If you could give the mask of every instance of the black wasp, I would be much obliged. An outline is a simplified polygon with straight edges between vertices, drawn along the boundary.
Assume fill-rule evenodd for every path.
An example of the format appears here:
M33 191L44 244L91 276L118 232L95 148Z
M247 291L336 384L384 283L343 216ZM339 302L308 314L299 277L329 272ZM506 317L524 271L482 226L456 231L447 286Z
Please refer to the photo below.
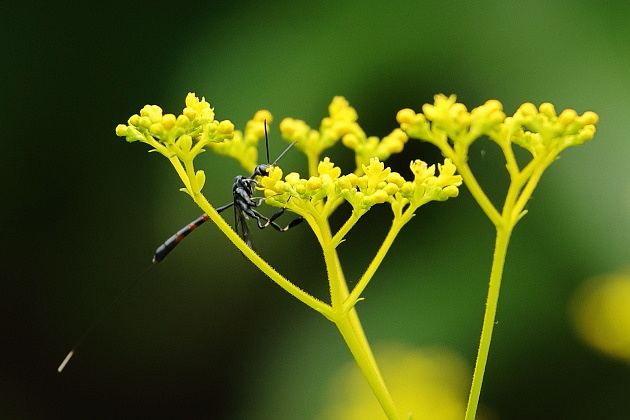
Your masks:
M215 210L219 213L231 207L234 209L235 223L235 230L250 248L254 249L251 233L247 224L248 219L255 219L258 227L262 229L271 226L280 232L284 232L302 222L302 217L294 219L285 228L279 225L274 221L283 214L285 209L281 208L268 218L256 210L265 198L261 197L254 197L255 189L258 184L257 177L269 176L267 170L276 164L279 160L295 143L294 141L283 151L273 163L261 164L256 167L251 175L247 177L240 175L235 177L232 187L233 201ZM65 358L58 368L58 373L62 371L74 354L75 350L89 333L135 284L153 267L160 262L190 233L209 219L209 215L204 214L174 234L158 247L153 258L153 264L140 276L118 295L118 297L103 310L100 315L84 332L77 341L75 345ZM267 162L269 162L269 156L267 130L265 120L265 135Z
M279 225L274 221L283 214L285 209L281 208L268 218L259 212L255 208L259 206L264 199L263 197L253 197L258 182L255 178L267 176L269 168L275 165L296 142L291 143L276 159L273 163L269 164L269 154L266 123L265 121L265 133L267 164L261 164L256 167L251 175L247 177L240 175L235 177L232 187L233 201L223 206L216 208L217 214L231 207L234 208L235 230L251 249L255 249L251 233L247 224L248 219L255 219L258 228L263 229L270 226L282 233L304 221L302 217L294 219L285 228ZM175 233L156 249L152 263L156 264L160 262L190 233L210 218L206 213Z

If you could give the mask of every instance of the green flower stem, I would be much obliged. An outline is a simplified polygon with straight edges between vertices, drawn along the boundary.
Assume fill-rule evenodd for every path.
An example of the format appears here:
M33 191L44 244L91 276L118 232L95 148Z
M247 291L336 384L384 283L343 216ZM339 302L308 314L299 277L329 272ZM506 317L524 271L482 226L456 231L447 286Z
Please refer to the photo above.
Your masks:
M523 178L516 167L506 199L502 215L498 212L481 188L468 165L464 156L456 153L449 147L442 152L452 159L458 167L458 171L473 197L494 225L496 229L495 247L488 291L480 341L466 413L465 420L475 420L483 379L488 358L495 320L504 265L511 233L519 218L514 212L514 205L523 184Z
M344 306L345 310L350 310L356 303L374 275L388 252L395 239L404 225L413 217L416 208L409 208L399 217L395 217L392 223L392 225L387 235L374 258L369 265L368 268L344 302Z
M481 208L495 226L499 225L501 223L501 216L476 180L467 162L466 155L458 155L453 149L447 146L441 149L445 156L452 159L456 166L458 171L471 194Z
M390 394L384 382L361 326L358 320L358 316L354 307L349 313L335 321L337 327L360 369L367 380L378 401L389 420L397 420L400 418Z
M550 154L544 158L541 162L539 162L533 170L530 176L528 176L527 182L515 204L515 210L520 213L523 209L533 193L533 192L547 167L557 158L557 154Z
M337 327L350 351L389 420L395 420L399 419L394 403L383 379L359 319L356 309L345 305L349 295L349 291L341 269L340 263L329 225L327 220L319 220L314 223L313 230L319 231L320 244L322 248L329 281L333 316L329 318Z
M512 217L514 200L510 196L510 191L515 191L517 195L520 187L513 188L519 183L513 178L501 216L481 188L467 163L464 159L458 159L456 154L453 159L456 163L458 170L470 192L484 212L496 227L495 247L492 266L480 341L466 412L465 420L474 420L476 415L482 385L490 347L498 303L500 288L509 239L515 223L518 219Z
M290 294L316 311L322 313L325 317L330 319L333 315L331 306L323 302L304 291L295 285L279 273L246 244L206 200L203 196L194 200L209 216L212 220L236 247L265 274Z
M324 255L325 263L329 281L331 301L332 308L337 311L342 307L343 301L348 294L347 285L342 273L336 249L333 243L332 236L328 222L325 220L318 220L318 229L320 233L321 245Z
M331 247L336 248L341 242L352 228L356 224L360 218L364 213L359 213L355 210L353 210L350 217L344 224L337 232L331 240L330 245Z
M482 330L469 398L466 411L465 420L474 420L476 415L481 389L489 352L498 303L501 282L508 245L512 230L512 227L498 228L496 238L488 292Z
M554 160L554 156L546 156L537 162L533 161L525 167L523 171L519 171L515 161L507 160L507 165L511 178L503 209L500 216L482 191L468 165L464 162L459 163L458 170L473 196L496 227L495 247L481 335L465 419L470 420L475 419L492 337L498 303L500 288L508 246L512 231L524 213L523 210L544 171Z
M180 160L177 157L173 156L168 158L173 166L180 178L191 195L193 194L192 186L189 178Z
M318 176L318 167L320 159L321 152L312 150L309 148L303 150L307 157L308 167L308 172L310 176Z
M190 193L193 198L201 194L201 189L197 182L197 177L196 179L194 167L192 160L189 161L184 161L184 166L187 178L188 178L190 187L189 188Z

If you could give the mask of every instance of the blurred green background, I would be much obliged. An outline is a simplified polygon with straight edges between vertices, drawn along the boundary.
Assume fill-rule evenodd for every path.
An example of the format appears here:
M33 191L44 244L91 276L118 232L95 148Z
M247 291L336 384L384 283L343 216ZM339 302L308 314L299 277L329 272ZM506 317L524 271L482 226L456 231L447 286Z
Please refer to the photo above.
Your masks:
M500 99L510 115L521 102L552 102L558 109L594 110L601 116L595 139L581 147L568 149L544 176L511 243L491 352L481 402L501 419L625 419L630 409L630 369L584 345L572 330L566 306L578 285L591 276L622 270L629 264L630 200L628 129L624 124L630 114L630 3L571 1L476 2L422 1L280 1L270 2L90 2L5 5L0 16L2 74L0 101L4 146L0 158L1 207L0 418L123 418L310 419L325 407L327 387L336 371L352 359L332 325L263 277L209 224L195 233L136 287L88 338L62 376L55 369L80 334L114 297L148 266L156 245L201 213L179 190L179 182L166 160L116 136L113 129L146 104L159 104L167 112L180 113L187 91L207 97L219 119L231 119L240 129L257 109L269 109L275 118L269 138L272 157L285 147L276 126L283 117L300 118L317 128L333 95L344 95L359 112L359 121L368 135L383 136L396 127L395 113L406 106L418 110L437 93L454 94L471 109L490 99ZM373 344L396 342L411 346L446 346L459 353L472 369L479 337L493 242L493 228L464 189L459 199L424 207L401 235L359 305L361 320ZM269 261L302 287L325 299L327 287L314 239L305 225L280 236L274 231L255 231L258 247ZM372 210L340 250L350 280L359 277L389 226L388 209ZM208 176L205 194L215 206L229 202L232 177L242 172L236 163L207 153L202 164ZM500 154L489 144L481 142L470 159L496 198L506 183ZM403 154L393 157L388 164L405 175L411 158L436 162L441 158L432 146L411 141ZM352 170L352 156L340 145L331 152L346 172ZM304 170L305 158L290 152L281 163L288 170Z

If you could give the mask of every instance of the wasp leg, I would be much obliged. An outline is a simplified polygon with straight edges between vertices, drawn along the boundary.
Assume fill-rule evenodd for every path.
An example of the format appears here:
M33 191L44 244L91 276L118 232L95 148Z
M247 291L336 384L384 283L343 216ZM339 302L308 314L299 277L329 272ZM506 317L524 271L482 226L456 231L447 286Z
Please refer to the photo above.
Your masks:
M275 229L280 232L284 232L299 224L304 220L303 217L299 217L291 221L287 226L283 227L277 224L275 221L278 218L285 212L286 208L281 208L270 217L267 222L262 228L269 226L271 226Z

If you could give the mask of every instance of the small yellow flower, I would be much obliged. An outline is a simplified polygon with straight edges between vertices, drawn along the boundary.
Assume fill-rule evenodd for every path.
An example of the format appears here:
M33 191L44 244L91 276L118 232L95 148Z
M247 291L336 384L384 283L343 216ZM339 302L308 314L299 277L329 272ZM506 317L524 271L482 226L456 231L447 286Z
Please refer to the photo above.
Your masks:
M188 93L188 94L185 100L186 106L184 109L182 114L189 118L190 121L194 120L198 118L203 118L209 121L214 120L214 109L210 107L210 104L203 98L200 99L196 97L194 93Z
M435 185L439 187L454 186L460 186L462 183L462 177L459 175L455 175L457 168L452 162L451 159L446 158L443 164L438 163L439 175L437 181Z
M277 166L268 167L267 176L261 178L259 185L264 188L272 189L277 182L281 180L283 173L281 168Z
M369 166L363 165L363 171L367 179L367 188L370 189L378 188L379 184L386 179L391 172L391 168L385 168L384 164L380 162L378 158L371 158Z
M324 160L319 163L318 168L318 173L320 176L327 175L333 180L337 179L341 173L341 168L335 166L330 160L327 156Z

